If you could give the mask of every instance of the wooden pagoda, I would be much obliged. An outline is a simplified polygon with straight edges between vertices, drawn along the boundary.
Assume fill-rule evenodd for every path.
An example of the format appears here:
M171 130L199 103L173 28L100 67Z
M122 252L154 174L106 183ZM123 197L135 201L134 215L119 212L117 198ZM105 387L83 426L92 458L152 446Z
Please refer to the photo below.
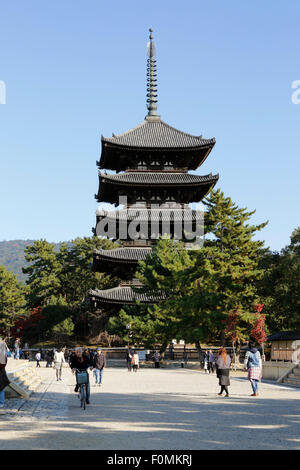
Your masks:
M110 138L102 137L102 151L100 160L97 164L99 168L99 189L95 197L99 203L110 203L118 207L122 200L126 201L122 210L110 211L98 210L96 214L96 227L93 234L100 236L106 236L104 228L110 225L115 229L106 235L114 240L119 240L120 247L109 250L94 250L93 271L103 272L118 276L121 280L119 286L111 289L90 291L90 298L94 309L114 311L118 310L124 305L131 304L138 300L151 303L154 299L133 291L132 286L137 286L138 282L134 277L139 259L144 261L151 252L151 248L160 236L167 234L175 239L176 223L182 215L182 211L189 203L201 201L218 180L219 176L210 174L202 176L188 173L189 171L198 169L206 159L215 144L215 139L205 139L200 136L194 136L176 129L162 121L157 111L156 63L152 32L150 28L150 40L148 44L147 87L147 103L148 113L143 122L134 128L120 135L114 135ZM135 228L139 227L139 236L130 236L130 227L135 223ZM196 223L195 211L189 211L189 216L194 224ZM116 172L110 175L102 170L111 170Z

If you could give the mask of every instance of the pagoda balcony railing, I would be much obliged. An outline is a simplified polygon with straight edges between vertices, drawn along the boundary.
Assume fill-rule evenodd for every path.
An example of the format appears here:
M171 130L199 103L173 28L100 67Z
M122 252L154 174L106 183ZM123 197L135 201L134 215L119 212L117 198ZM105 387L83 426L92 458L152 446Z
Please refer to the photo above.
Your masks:
M160 173L187 173L189 168L185 167L153 167L141 166L139 167L133 168L129 168L125 170L125 173L134 172L141 172L146 173L144 172L155 173L153 172Z
M147 239L149 240L122 240L122 246L127 246L144 247L150 247L156 244L157 240L151 240Z
M137 279L133 279L131 280L123 280L120 282L120 286L128 286L141 287L142 285L142 283Z

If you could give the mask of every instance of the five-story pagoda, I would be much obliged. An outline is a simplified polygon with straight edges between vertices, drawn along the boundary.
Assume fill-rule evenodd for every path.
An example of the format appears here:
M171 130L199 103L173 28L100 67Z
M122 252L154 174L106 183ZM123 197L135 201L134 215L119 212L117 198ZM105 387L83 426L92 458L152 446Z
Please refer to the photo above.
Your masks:
M94 233L98 236L106 236L114 240L119 240L120 247L109 250L94 250L93 270L118 276L121 280L119 286L111 289L90 291L90 298L94 308L109 311L119 310L123 305L133 303L137 300L151 303L154 299L133 291L132 286L139 286L134 276L139 260L145 260L153 245L160 236L167 234L171 237L187 241L182 229L183 221L182 215L189 203L201 201L218 180L218 175L211 174L203 176L188 173L189 170L195 170L200 167L207 157L215 144L215 139L205 139L182 132L163 122L157 112L157 97L155 49L150 28L150 41L148 45L147 80L147 103L148 113L143 122L136 127L122 134L106 138L102 137L102 151L100 160L97 164L99 168L99 190L95 197L99 203L110 203L123 208L113 211L98 210ZM188 210L192 229L197 223L196 211ZM102 169L116 171L111 175L101 171Z

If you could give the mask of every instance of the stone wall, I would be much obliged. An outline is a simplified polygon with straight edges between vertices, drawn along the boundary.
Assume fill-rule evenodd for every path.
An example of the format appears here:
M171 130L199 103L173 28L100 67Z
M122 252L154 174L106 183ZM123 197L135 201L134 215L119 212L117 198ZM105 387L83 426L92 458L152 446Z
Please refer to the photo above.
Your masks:
M263 362L263 369L262 373L263 379L276 380L280 377L292 367L293 363L291 362L286 362L266 361L268 362Z

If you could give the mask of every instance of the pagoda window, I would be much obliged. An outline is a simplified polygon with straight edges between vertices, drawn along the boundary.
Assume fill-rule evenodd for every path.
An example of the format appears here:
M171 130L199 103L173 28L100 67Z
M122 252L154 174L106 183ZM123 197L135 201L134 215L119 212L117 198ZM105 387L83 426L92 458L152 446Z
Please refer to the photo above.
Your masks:
M137 168L140 170L147 170L147 165L145 161L139 161L137 164Z
M136 198L136 203L134 204L140 207L146 207L146 198L141 195Z

